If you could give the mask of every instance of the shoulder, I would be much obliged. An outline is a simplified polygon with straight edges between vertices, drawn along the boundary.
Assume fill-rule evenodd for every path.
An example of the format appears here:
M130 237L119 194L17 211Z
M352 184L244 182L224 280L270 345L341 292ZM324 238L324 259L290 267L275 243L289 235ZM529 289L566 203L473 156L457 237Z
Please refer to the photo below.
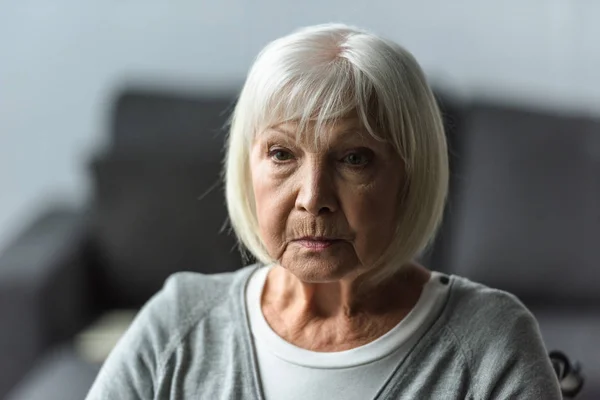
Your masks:
M499 346L516 345L515 340L527 340L533 338L539 339L539 330L536 319L526 306L514 295L505 291L489 287L462 277L452 276L450 293L444 314L444 325L451 330L460 341L462 349L471 360L484 349L493 346L496 350Z
M443 313L443 324L460 350L474 379L474 390L481 395L502 394L544 393L543 398L555 398L558 388L558 382L550 362L536 319L529 309L513 294L477 283L461 277L453 276L446 309Z
M252 265L241 269L235 272L209 275L193 272L179 272L172 275L166 280L162 290L155 295L144 307L140 313L141 324L154 331L154 335L162 342L163 352L168 353L171 347L176 346L181 339L199 322L208 316L216 307L243 299L243 289L248 277L257 266ZM163 354L164 358L169 354Z
M149 300L140 311L127 331L104 363L87 399L122 398L153 398L158 385L163 378L165 366L169 358L194 328L198 324L205 319L209 319L215 309L222 309L222 306L236 306L236 298L243 302L243 293L246 281L256 266L249 266L232 273L209 275L187 272L176 273L167 279L162 289Z
M238 285L244 283L244 278L249 276L255 266L249 266L234 272L207 275L195 272L179 272L172 275L166 280L162 289L146 304L145 308L166 308L174 312L171 316L171 323L182 323L194 316L199 316L216 305L222 303L224 299L230 298L231 291L236 289Z
M462 277L452 276L452 284L448 300L447 324L458 333L463 334L467 337L476 337L483 336L487 338L503 336L509 334L512 326L516 323L526 323L537 325L535 318L526 306L514 295L505 291L489 287Z

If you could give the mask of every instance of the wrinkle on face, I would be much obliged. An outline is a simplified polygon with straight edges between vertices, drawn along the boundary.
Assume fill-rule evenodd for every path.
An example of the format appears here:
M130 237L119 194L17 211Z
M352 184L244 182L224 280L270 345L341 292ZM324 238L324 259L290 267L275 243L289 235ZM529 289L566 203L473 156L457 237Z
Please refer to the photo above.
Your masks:
M402 183L403 165L399 156L390 145L374 138L359 127L357 118L350 118L328 128L321 134L300 135L297 141L294 123L285 123L269 128L256 136L251 153L251 168L257 216L261 236L270 255L285 267L305 273L310 267L326 272L326 265L341 273L330 275L342 278L341 271L367 270L372 262L389 242L394 231L398 194ZM334 258L305 257L293 240L305 236L323 236L341 238L345 244ZM373 158L364 169L351 169L341 161L347 153L362 150L372 153ZM289 162L276 164L270 154L271 149L282 149L291 156Z

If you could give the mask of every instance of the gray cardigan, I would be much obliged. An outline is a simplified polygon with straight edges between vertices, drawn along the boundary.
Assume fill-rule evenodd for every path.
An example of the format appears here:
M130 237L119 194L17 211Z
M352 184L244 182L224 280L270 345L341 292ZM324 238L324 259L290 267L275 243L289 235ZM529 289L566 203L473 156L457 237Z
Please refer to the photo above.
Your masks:
M194 273L178 273L168 279L163 289L147 303L104 364L88 396L87 400L138 399L263 399L246 311L244 293L249 277L257 266L250 266L233 273L210 275ZM536 322L533 316L515 296L456 276L451 276L447 303L440 314L417 342L378 395L377 399L542 399L547 400L562 399L556 375L551 365Z

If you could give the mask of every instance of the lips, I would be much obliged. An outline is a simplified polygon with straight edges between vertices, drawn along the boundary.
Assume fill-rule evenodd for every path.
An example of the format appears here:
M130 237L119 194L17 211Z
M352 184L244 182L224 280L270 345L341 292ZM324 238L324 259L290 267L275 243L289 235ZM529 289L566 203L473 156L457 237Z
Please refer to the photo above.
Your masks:
M294 241L306 248L313 250L322 250L327 248L340 241L340 240L336 239L324 238L315 238L306 237Z

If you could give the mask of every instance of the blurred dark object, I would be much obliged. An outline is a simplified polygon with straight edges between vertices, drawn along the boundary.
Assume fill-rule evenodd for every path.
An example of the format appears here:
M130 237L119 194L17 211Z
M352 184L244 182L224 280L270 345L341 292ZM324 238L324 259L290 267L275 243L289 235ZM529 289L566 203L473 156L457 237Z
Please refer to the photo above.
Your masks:
M560 383L563 395L567 398L575 398L579 393L583 387L584 383L584 378L581 373L581 367L579 363L572 364L569 358L563 353L559 351L551 351L549 354L552 364Z
M78 356L72 345L74 335L107 310L137 308L159 289L170 274L182 270L212 273L231 271L242 267L242 262L234 238L226 229L227 216L221 182L221 166L224 153L225 127L234 96L186 96L140 90L127 90L119 97L114 108L112 134L107 147L94 155L90 163L92 195L85 210L52 209L31 225L0 257L0 319L8 326L0 331L0 398L34 366L10 398L37 399L82 399L100 366L86 364ZM69 371L79 371L77 377L71 376ZM76 377L78 387L70 384Z
M196 97L130 89L116 101L110 145L93 158L90 169L94 191L86 211L53 211L33 225L0 256L0 321L10 321L11 330L0 330L0 347L7 356L0 360L0 395L21 379L10 400L83 398L99 367L83 362L72 347L72 336L106 310L117 308L137 308L156 292L169 274L182 269L213 273L232 270L243 266L232 236L220 231L227 217L219 178L224 148L224 125L234 96ZM598 247L600 232L600 121L576 116L561 116L492 104L462 103L449 96L439 96L448 133L451 169L451 188L444 224L432 250L423 257L428 268L459 275L517 294L538 318L546 345L580 361L587 381L578 399L600 399L600 355L597 340L600 335L600 275ZM78 388L66 383L75 378L75 370ZM558 376L565 371L555 362Z

